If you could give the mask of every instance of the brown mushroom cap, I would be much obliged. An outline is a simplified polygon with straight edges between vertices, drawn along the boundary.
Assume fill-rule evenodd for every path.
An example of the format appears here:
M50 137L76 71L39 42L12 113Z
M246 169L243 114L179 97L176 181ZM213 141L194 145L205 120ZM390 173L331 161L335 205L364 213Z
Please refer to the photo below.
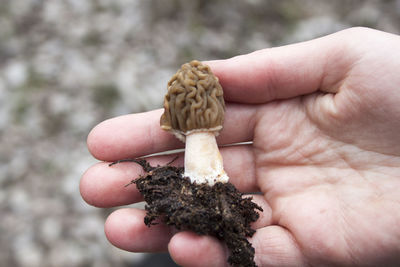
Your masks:
M187 134L198 131L212 131L217 135L222 128L224 117L224 111L225 107L222 88L218 81L218 78L213 74L208 66L198 61L194 60L189 63L184 64L171 79L168 83L168 91L164 99L164 113L161 117L160 122L162 129L173 132L180 140L184 141Z

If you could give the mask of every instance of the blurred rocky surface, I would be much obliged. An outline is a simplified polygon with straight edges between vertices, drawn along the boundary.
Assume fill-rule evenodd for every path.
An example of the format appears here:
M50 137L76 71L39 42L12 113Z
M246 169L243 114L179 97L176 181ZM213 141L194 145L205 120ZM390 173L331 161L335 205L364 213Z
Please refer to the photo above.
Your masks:
M200 0L155 0L139 1L117 0L59 0L0 0L0 260L1 266L143 266L143 261L150 262L147 254L124 252L111 246L104 236L103 223L111 209L96 209L85 204L78 193L79 178L88 166L96 162L86 150L85 139L91 128L101 121L114 116L160 108L168 79L181 64L192 59L208 59L225 58L263 48L305 40L331 33L352 26L367 26L399 34L400 28L400 0L372 1L345 0L335 1L276 1L248 0L244 1ZM155 266L166 266L168 260L164 260L165 265L156 260Z

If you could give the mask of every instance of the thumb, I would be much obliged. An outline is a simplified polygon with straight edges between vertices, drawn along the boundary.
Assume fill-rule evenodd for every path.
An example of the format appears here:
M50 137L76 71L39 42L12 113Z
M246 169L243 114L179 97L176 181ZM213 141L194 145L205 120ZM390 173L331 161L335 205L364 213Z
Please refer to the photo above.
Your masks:
M340 82L345 76L355 59L349 52L347 44L348 37L351 37L351 30L346 30L331 35L305 42L279 47L266 49L224 60L209 61L205 63L211 67L213 72L219 79L221 84L224 89L224 94L227 101L245 103L263 103L274 100L281 99L285 99L311 93L320 90L328 92L335 92Z

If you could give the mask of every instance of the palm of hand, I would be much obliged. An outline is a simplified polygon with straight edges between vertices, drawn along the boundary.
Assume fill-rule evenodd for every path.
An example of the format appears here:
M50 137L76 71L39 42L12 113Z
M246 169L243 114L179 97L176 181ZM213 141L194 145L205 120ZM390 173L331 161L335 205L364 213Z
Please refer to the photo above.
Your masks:
M396 88L378 88L374 87L380 80L367 81L372 77L360 76L353 72L354 76L348 77L346 81L340 81L341 87L336 95L319 92L313 94L292 99L270 103L259 108L253 143L258 185L271 208L271 224L283 227L274 229L278 237L287 236L286 241L274 241L275 245L287 246L284 250L291 250L292 259L288 259L286 263L302 261L306 264L344 264L354 265L374 259L371 264L380 264L378 254L384 258L386 264L397 259L396 252L392 250L400 241L399 231L396 226L400 220L400 215L395 213L400 207L398 167L400 163L399 147L397 133L393 135L393 126L400 130L397 111L399 99L392 99L399 95L381 94ZM362 88L370 93L360 95L365 99L352 99L351 94L360 89L343 86L353 84L370 84L372 88ZM255 240L262 240L267 246L266 235L271 236L271 229L264 237L262 228ZM258 256L261 263L264 256L269 261L270 256L259 252ZM394 82L398 77L389 77ZM362 83L353 78L361 79ZM385 109L378 107L383 104Z

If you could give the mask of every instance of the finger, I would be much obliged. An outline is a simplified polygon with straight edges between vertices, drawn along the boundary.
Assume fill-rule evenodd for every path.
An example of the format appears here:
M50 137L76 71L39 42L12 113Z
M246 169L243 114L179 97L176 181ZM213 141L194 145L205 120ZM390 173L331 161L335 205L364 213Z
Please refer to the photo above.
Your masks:
M273 225L264 228L258 229L250 240L250 241L255 249L255 261L258 266L307 266L299 247L294 238L289 231L282 227Z
M135 163L123 163L111 166L106 162L102 162L94 165L83 174L80 184L80 192L84 200L89 204L98 207L111 207L131 204L144 200L137 189L135 184L128 184L133 180L144 174L143 168L139 165ZM175 155L170 155L168 156L156 157L147 160L152 166L165 165L174 159ZM173 162L176 165L183 165L183 158L182 156Z
M143 200L134 183L125 187L132 180L137 178L144 173L142 167L135 163L123 163L111 166L107 162L102 162L94 165L83 174L80 184L80 191L83 199L88 203L97 207L111 207L130 204ZM256 180L255 174L254 157L251 145L242 145L238 146L226 147L221 148L221 153L224 160L224 168L230 178L230 182L234 184L240 192L255 192L259 191ZM165 165L174 159L177 155L165 155L163 156L157 156L146 158L151 166ZM183 154L179 154L179 158L171 164L177 166L183 166Z
M245 55L239 56L225 60L210 61L206 62L211 68L214 74L218 77L221 84L224 89L224 96L227 101L246 103L264 103L272 100L281 99L286 99L314 92L318 90L329 91L336 90L335 86L344 78L352 63L356 61L348 51L346 44L346 39L349 35L349 31L343 31L310 41L280 47L261 50Z
M252 201L262 208L263 211L256 210L258 211L259 217L257 221L253 223L252 222L251 228L256 230L264 227L269 226L272 224L272 210L270 206L264 197L265 196L259 195L244 195L244 197L252 197Z
M206 236L200 236L192 232L181 232L176 234L172 237L168 246L168 250L173 260L180 266L197 267L209 266L212 267L228 266L227 261L228 255L224 245L214 237Z
M305 260L299 248L290 232L279 226L271 226L259 229L249 241L255 249L255 260L258 266L305 266ZM191 232L182 232L173 236L167 248L175 262L183 266L227 266L226 260L228 253L224 245L215 238L207 236L199 236Z
M224 147L220 148L220 152L222 156L223 160L224 168L229 178L229 182L235 185L235 186L239 191L248 193L251 192L259 192L260 190L257 184L254 154L252 145L238 145L236 146Z
M120 209L113 212L107 219L105 225L105 233L108 240L115 246L124 250L135 252L161 252L166 251L169 241L172 236L172 229L162 223L149 227L144 224L145 211L137 209Z
M116 168L112 168L108 166L109 164L105 162L96 164L87 170L83 175L80 182L80 192L83 199L89 204L98 207L105 208L129 204L141 201L142 197L134 184L126 186L133 178L137 178L142 171L140 166L135 164L121 164Z
M93 156L100 160L109 161L113 161L126 158L133 158L149 154L181 147L184 145L176 139L173 135L161 130L159 124L159 120L163 110L156 110L148 112L121 116L104 121L95 127L89 134L87 141L88 148Z
M89 150L93 156L101 160L108 161L114 161L123 158L133 158L163 151L184 147L184 144L176 139L172 134L162 130L159 125L159 121L163 110L157 110L144 113L127 115L111 119L103 122L96 126L90 133L87 141ZM221 144L225 144L241 142L252 140L255 121L255 115L256 107L250 106L232 105L227 106L224 127L220 135L217 140Z

